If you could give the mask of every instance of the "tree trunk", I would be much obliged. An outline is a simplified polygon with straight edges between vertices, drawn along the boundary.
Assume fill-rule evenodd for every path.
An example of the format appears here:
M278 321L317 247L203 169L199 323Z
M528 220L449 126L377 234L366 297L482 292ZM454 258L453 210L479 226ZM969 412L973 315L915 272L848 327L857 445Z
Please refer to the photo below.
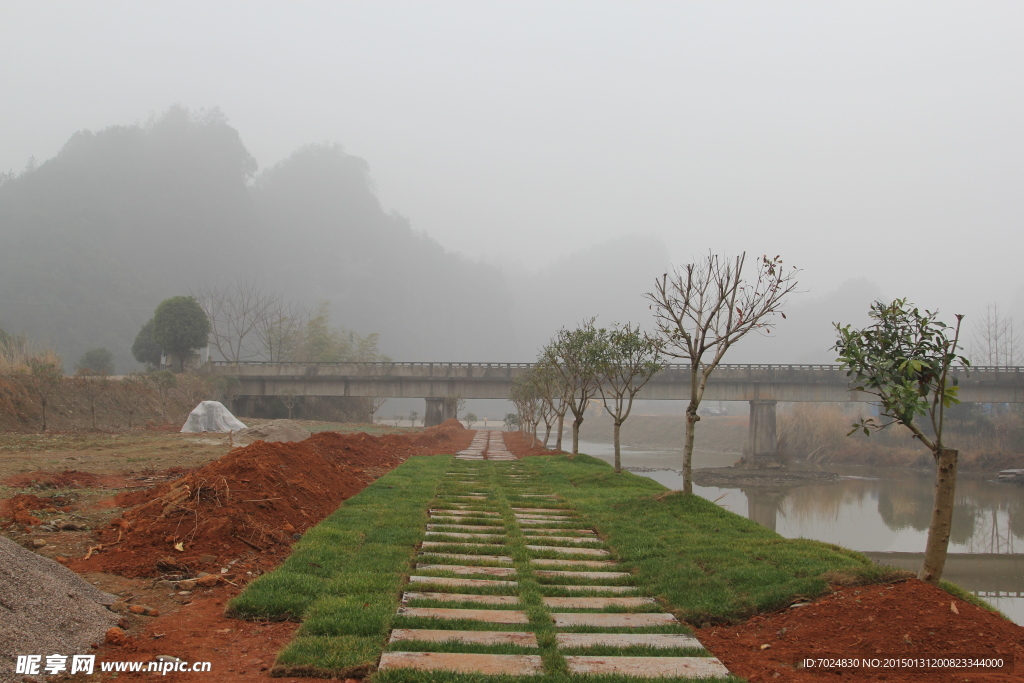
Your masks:
M573 422L573 442L572 455L577 455L579 451L578 452L579 440L579 429L583 421L583 417L576 417Z
M543 443L544 448L547 450L552 427L551 423L547 422L546 425L545 437Z
M91 421L93 430L96 430L95 404L95 399L90 400Z
M47 401L44 397L41 401L41 410L42 428L42 432L46 432L47 429L46 414Z
M934 503L923 562L918 577L922 581L937 585L942 576L949 542L955 497L958 451L954 449L940 449L938 453L934 497Z
M562 445L564 426L564 413L558 416L557 429L556 445L555 446L556 450L561 451L562 449Z
M614 426L614 468L616 473L621 473L620 439L620 433L621 421L615 421Z
M683 484L682 492L686 494L692 494L692 460L695 436L695 423L701 419L697 414L698 405L692 402L687 406L686 417L686 426L682 472Z

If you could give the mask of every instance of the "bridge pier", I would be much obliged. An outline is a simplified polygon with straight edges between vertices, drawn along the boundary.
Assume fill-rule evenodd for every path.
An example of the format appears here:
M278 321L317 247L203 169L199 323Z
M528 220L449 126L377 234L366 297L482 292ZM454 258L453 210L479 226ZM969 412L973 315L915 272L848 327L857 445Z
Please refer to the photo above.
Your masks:
M425 398L426 406L424 422L424 427L429 427L439 425L444 419L444 398Z
M747 456L751 464L755 466L760 463L777 461L779 455L776 422L776 400L749 400L750 413L748 433Z

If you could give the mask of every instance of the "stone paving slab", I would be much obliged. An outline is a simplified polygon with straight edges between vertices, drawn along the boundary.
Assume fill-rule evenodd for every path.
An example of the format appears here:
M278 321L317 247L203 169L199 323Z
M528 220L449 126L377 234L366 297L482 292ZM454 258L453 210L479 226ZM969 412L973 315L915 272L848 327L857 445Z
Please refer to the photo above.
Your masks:
M484 561L506 563L512 563L513 559L509 556L493 555L478 555L466 554L444 553L429 552L419 553L426 558L431 557L440 557L465 561L469 562L476 561Z
M529 622L526 611L512 610L463 609L457 608L429 608L399 607L398 614L403 616L442 619L462 619L492 623L513 624L525 624Z
M625 628L638 627L659 626L678 623L674 615L667 613L551 613L551 617L556 627L585 626Z
M499 529L503 528L502 520L493 518L454 516L430 515L428 522L434 524L439 524L449 526L455 524L461 524L474 523L485 526L490 529ZM483 525L484 522L499 522L500 524Z
M516 574L516 569L512 567L493 567L454 565L440 564L417 564L415 568L419 570L436 571L445 571L462 575L472 575L479 574L491 576L512 576Z
M471 499L482 500L486 499L487 495L452 495L447 497L462 499Z
M653 597L543 597L543 603L547 606L553 608L576 609L601 609L612 606L625 608L640 607L657 603Z
M504 530L502 526L494 525L476 525L454 524L427 524L425 529L432 530L436 530L455 529L467 531L495 531Z
M474 579L464 579L440 577L416 576L409 576L409 583L426 583L443 586L477 587L492 586L518 586L517 581Z
M728 670L717 658L709 657L613 657L591 656L567 656L566 660L570 673L587 674L618 674L649 678L664 677L723 677L728 675Z
M512 507L513 512L518 513L536 513L547 514L556 513L571 514L575 511L564 508L532 508Z
M544 536L540 537L534 536L524 536L524 540L529 541L541 541L545 542L556 541L578 544L591 543L600 543L602 542L600 538L592 537L575 537L553 536Z
M438 509L430 509L429 514L441 514L459 516L475 516L500 517L501 515L496 512L481 510L460 510Z
M502 605L520 604L519 596L503 596L429 592L415 592L405 591L402 597L403 604L413 600L430 600L460 602L479 604Z
M562 585L544 584L546 588L556 589L566 593L581 592L588 592L592 591L596 592L629 593L638 589L633 586L611 586L589 585Z
M576 523L580 520L576 518L570 517L559 519L542 519L524 518L516 517L515 520L520 526L525 528L530 527L545 527L551 525L559 525L571 523Z
M630 573L626 572L604 571L606 572L583 571L536 570L535 574L540 577L549 578L569 578L592 579L599 580L603 579L624 578L631 577Z
M602 549L588 548L561 547L557 546L532 545L527 544L526 548L531 550L540 551L549 551L561 554L573 554L593 556L606 556L611 555L610 551ZM539 538L536 540L548 540L550 539Z
M618 561L608 560L603 561L599 560L581 560L559 559L531 559L530 564L537 566L571 566L575 565L589 567L610 567L619 565Z
M489 645L507 644L525 647L539 647L535 634L528 632L496 631L470 631L448 630L414 629L393 629L389 642L393 643L403 641L447 642L454 641L461 643L467 643Z
M555 635L558 647L567 648L604 646L625 647L638 645L656 648L693 648L706 649L695 637L681 634L586 633L560 633Z
M489 534L467 533L446 532L436 531L428 531L424 533L427 536L444 536L462 539L497 539L504 538L504 534Z
M538 655L506 655L428 652L387 652L382 655L379 668L383 670L399 668L409 668L421 670L445 670L460 673L476 673L484 675L502 675L521 676L541 674L543 669L542 658Z
M537 534L548 534L571 533L575 533L585 535L596 535L596 531L589 529L568 529L564 528L550 529L538 529L530 528L528 529L523 529L524 533Z
M472 548L481 548L494 551L499 551L506 547L502 543L482 543L476 542L472 543L458 542L422 541L421 548L449 547Z

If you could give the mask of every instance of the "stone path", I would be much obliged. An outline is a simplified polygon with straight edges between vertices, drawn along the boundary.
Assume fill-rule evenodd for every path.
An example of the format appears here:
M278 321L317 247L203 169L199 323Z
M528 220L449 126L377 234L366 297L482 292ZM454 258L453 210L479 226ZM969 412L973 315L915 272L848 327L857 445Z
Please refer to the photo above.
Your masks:
M614 674L645 678L685 680L725 677L729 673L671 613L663 612L654 598L642 595L625 567L620 566L613 551L584 520L541 483L505 449L501 432L479 432L468 449L459 453L436 494L421 547L400 606L387 651L381 657L379 669L412 669L495 675L529 676L543 673L582 674Z

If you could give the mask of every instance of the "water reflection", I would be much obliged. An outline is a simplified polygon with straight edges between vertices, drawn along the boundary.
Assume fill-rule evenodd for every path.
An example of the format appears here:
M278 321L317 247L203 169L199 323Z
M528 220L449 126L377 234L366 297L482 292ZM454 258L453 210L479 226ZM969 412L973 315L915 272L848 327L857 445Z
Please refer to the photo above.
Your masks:
M747 486L732 488L694 486L694 492L789 538L807 538L825 541L867 553L877 560L917 570L925 543L933 496L933 477L929 472L829 467L843 477L835 483L782 487ZM958 481L949 552L963 558L951 559L947 577L986 598L1014 620L1024 624L1024 554L1024 526L1024 488L973 476L962 475ZM680 453L623 450L624 467L679 467ZM681 476L676 471L663 470L641 473L672 489L681 488ZM723 454L695 454L695 467L728 465ZM610 445L581 443L581 451L610 460Z

